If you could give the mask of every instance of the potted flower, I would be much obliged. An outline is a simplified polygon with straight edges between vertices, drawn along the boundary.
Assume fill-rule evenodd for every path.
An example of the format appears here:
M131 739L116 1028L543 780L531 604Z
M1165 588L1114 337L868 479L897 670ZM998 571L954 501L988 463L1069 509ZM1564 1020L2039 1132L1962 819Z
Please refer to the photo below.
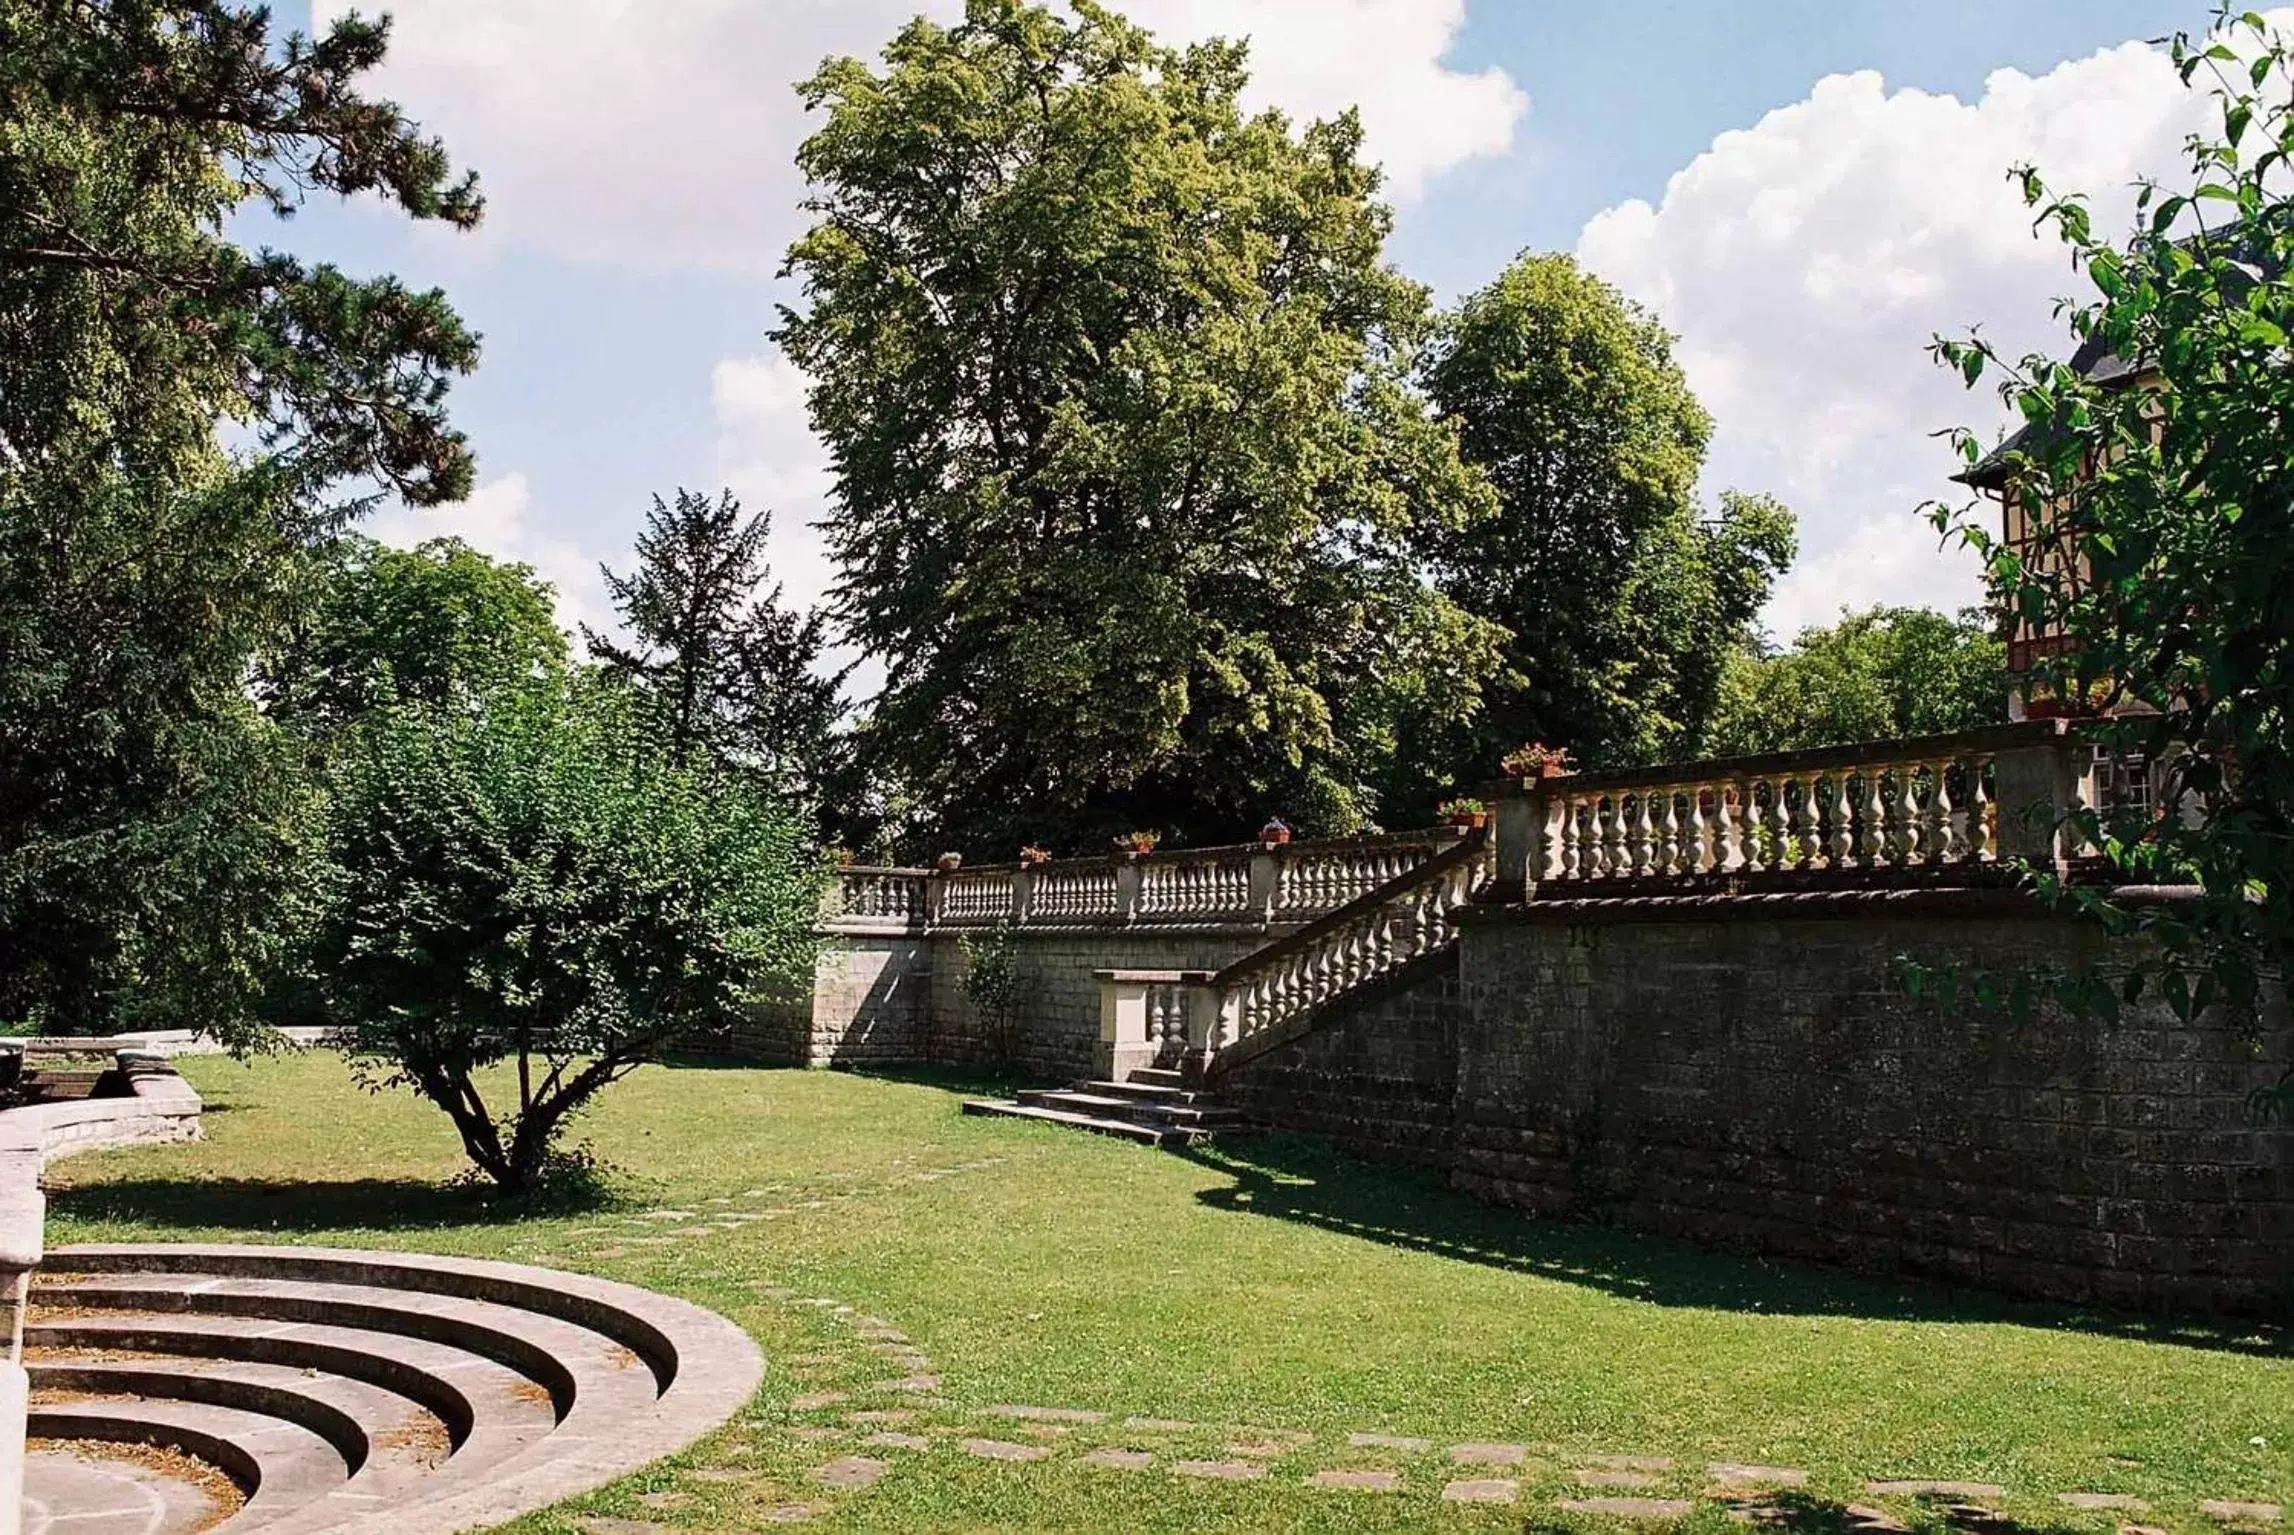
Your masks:
M1469 797L1457 797L1444 802L1438 808L1438 812L1447 826L1458 829L1480 829L1487 824L1487 807L1481 800Z
M1293 829L1290 825L1278 818L1271 818L1258 832L1258 840L1261 845L1267 847L1286 845L1292 840Z
M1129 858L1133 858L1153 852L1161 840L1161 833L1151 830L1135 830L1116 837L1114 844L1119 855Z
M1525 744L1502 759L1502 770L1507 776L1520 779L1545 780L1571 775L1575 770L1567 748L1550 746L1534 741Z
M939 854L936 859L936 868L942 872L955 872L961 868L963 860L962 853L950 851Z
M838 846L830 850L834 868L843 871L853 870L857 863L857 856L853 850L847 847Z
M1050 851L1038 845L1028 844L1019 849L1019 862L1023 867L1032 868L1050 861L1052 856Z

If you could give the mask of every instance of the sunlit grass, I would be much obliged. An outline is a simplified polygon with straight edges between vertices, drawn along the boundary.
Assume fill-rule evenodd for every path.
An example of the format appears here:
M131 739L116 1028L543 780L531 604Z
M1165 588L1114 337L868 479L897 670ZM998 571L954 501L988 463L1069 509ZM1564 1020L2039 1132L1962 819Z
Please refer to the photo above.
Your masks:
M2294 1362L2279 1334L2181 1334L1721 1256L1613 1232L1529 1221L1295 1139L1270 1138L1192 1159L1035 1125L960 1117L951 1085L814 1072L652 1067L615 1090L578 1132L620 1175L613 1206L525 1215L444 1185L461 1167L446 1120L408 1096L363 1094L331 1055L184 1064L211 1107L205 1144L80 1158L54 1169L50 1240L252 1240L416 1248L552 1264L670 1291L723 1311L761 1340L771 1372L749 1417L669 1466L583 1501L579 1510L704 1531L751 1531L774 1504L811 1504L815 1527L879 1530L1410 1530L1552 1523L1573 1454L1667 1455L1681 1464L1658 1491L1695 1494L1709 1460L1806 1467L1814 1507L1793 1522L1813 1529L1875 1476L2001 1482L2009 1514L2030 1526L2110 1532L2120 1519L2062 1508L2061 1490L2125 1491L2157 1505L2141 1523L2201 1530L2200 1498L2289 1500L2294 1490ZM1225 1457L1236 1424L1313 1434L1254 1483L1212 1483L1083 1465L1090 1447L1131 1443L1171 1459ZM1515 1508L1443 1505L1444 1446L1467 1439L1532 1445ZM1104 1410L1111 1418L1051 1436L1049 1459L1019 1466L976 1461L953 1447L964 1434L1025 1441L1024 1425L980 1412L1002 1402ZM871 1450L892 1469L867 1491L829 1492L813 1473L884 1425L849 1425L850 1410L911 1409L900 1431L936 1436L931 1451ZM864 1316L901 1330L944 1380L931 1406L882 1385L912 1371L857 1334ZM1305 1472L1341 1465L1398 1469L1405 1491L1387 1496L1308 1488ZM1345 1435L1362 1429L1431 1439L1432 1453L1349 1450ZM1131 1415L1193 1421L1194 1432L1127 1431ZM520 1522L521 1535L574 1530L558 1512ZM849 1400L793 1413L791 1399L825 1390ZM686 1237L671 1234L738 1211L758 1216ZM691 1211L692 1221L639 1219L645 1210ZM806 1426L845 1429L836 1440L799 1437ZM1693 1522L1734 1529L1709 1505Z

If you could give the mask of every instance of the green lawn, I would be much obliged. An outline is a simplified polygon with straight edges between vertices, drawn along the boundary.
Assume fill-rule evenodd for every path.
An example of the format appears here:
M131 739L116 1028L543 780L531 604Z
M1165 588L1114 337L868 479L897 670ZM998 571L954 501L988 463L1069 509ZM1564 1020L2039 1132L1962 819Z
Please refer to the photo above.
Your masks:
M1494 1213L1426 1182L1277 1137L1190 1159L1031 1124L960 1118L956 1090L933 1082L798 1071L650 1068L612 1093L581 1131L629 1184L609 1208L514 1220L443 1184L459 1163L445 1119L407 1096L363 1094L331 1055L184 1064L209 1106L206 1144L83 1157L53 1170L50 1240L236 1240L420 1248L574 1268L683 1295L731 1316L762 1342L770 1373L748 1416L670 1465L514 1529L570 1533L574 1514L604 1514L700 1531L755 1531L769 1505L811 1503L817 1527L863 1530L1414 1530L1600 1524L1558 1511L1573 1455L1670 1456L1661 1492L1695 1493L1709 1460L1805 1467L1812 1477L1796 1526L1834 1527L1838 1502L1877 1502L1917 1526L1940 1517L1920 1504L1865 1497L1866 1478L1933 1478L2004 1483L2007 1515L2026 1527L2110 1532L2124 1517L2061 1507L2063 1490L2135 1493L2156 1505L2143 1523L2199 1531L2204 1497L2294 1503L2294 1358L2285 1335L2145 1328L1702 1253L1679 1245ZM850 1411L903 1407L931 1450L874 1450L892 1469L868 1490L824 1490L813 1473L883 1426L849 1422ZM954 1447L966 1435L1025 1442L1030 1426L982 1412L1010 1403L1107 1411L1109 1421L1047 1436L1052 1456L1027 1465L981 1462ZM1162 1469L1177 1457L1223 1458L1243 1426L1313 1435L1254 1482L1188 1481ZM883 1385L910 1370L861 1335L860 1317L902 1330L944 1383L925 1403ZM1526 1442L1533 1454L1521 1472L1453 1472L1441 1447L1463 1441ZM1445 1479L1519 1474L1524 1500L1512 1508L1444 1504ZM1403 1473L1399 1495L1307 1487L1312 1469L1377 1466ZM1082 1457L1113 1444L1156 1451L1155 1470L1097 1469ZM1351 1430L1427 1438L1430 1452L1349 1449ZM1179 1432L1126 1429L1133 1415L1201 1424ZM792 1398L844 1391L846 1402L795 1412ZM1709 1503L1691 1524L1736 1529Z

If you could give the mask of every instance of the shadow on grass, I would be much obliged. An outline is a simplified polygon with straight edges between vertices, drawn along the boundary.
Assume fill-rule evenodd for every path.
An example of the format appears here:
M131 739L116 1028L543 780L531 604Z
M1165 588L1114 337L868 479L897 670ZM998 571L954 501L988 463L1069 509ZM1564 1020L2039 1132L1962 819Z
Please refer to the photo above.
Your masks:
M617 1205L622 1197L608 1190L547 1190L516 1199L470 1183L374 1178L333 1181L200 1178L121 1180L53 1190L49 1197L52 1212L78 1222L128 1224L151 1232L221 1230L308 1234L335 1231L428 1230L505 1225L528 1220L578 1216Z
M664 1057L660 1064L673 1069L705 1071L718 1070L804 1072L824 1069L843 1075L884 1082L927 1087L968 1096L1007 1096L1026 1080L1018 1068L1001 1068L985 1065L963 1065L832 1061L825 1067L767 1063L723 1055L682 1053Z
M1791 1535L1900 1535L1908 1526L1889 1515L1872 1508L1829 1501L1802 1492L1787 1491L1735 1501L1731 1519L1751 1530L1787 1532ZM1956 1532L1960 1535L2059 1535L2078 1527L2071 1524L2024 1524L1985 1508L1923 1500L1908 1527L1918 1535L1930 1532ZM1575 1535L1583 1527L1555 1517L1532 1517L1523 1526L1524 1535Z
M1311 1138L1271 1133L1186 1152L1187 1157L1233 1181L1197 1195L1208 1206L1298 1223L1399 1248L1590 1287L1653 1304L1769 1314L1960 1323L2004 1323L2078 1331L2267 1357L2294 1357L2294 1335L2279 1325L2138 1317L2021 1302L1929 1282L1864 1277L1804 1264L1708 1250L1680 1241L1601 1226L1538 1218L1482 1203L1445 1186L1437 1175L1365 1161Z

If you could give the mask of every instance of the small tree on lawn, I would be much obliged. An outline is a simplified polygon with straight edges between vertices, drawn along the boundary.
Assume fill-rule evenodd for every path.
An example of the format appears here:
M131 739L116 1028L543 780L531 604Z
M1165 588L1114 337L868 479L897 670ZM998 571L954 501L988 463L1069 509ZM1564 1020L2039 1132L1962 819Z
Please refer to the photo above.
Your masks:
M377 1084L409 1086L447 1112L474 1164L506 1190L526 1190L551 1167L558 1133L600 1090L671 1047L732 1023L745 1004L808 977L821 872L794 815L740 784L676 766L645 737L624 694L584 677L547 677L458 704L416 702L384 707L355 730L335 769L315 972L360 1064ZM490 1069L506 1064L512 1080L496 1083Z
M2097 235L2082 201L2052 193L2032 170L2020 172L2024 191L2099 295L2066 311L2084 363L2117 358L2125 369L2078 367L2047 357L2005 360L1980 338L1938 344L1940 356L1973 383L1991 376L2031 427L2008 456L2008 492L2031 519L2031 546L2060 552L2036 561L1991 534L1980 512L1940 509L1937 520L1986 556L1995 591L2029 625L2069 636L2072 648L2037 664L2035 684L2062 697L2099 700L2112 714L2094 728L2109 746L2143 753L2162 773L2158 803L2195 814L2081 814L2079 834L2100 847L2118 884L2197 886L2194 903L2135 906L2042 879L2041 887L2108 926L2149 939L2138 962L2104 988L2091 976L2077 1000L2108 1011L2154 987L2185 1017L2219 1000L2250 1008L2283 983L2294 942L2294 407L2294 201L2287 174L2294 147L2294 53L2263 16L2222 11L2214 35L2175 38L2171 53L2184 78L2219 98L2219 128L2190 139L2191 179L2179 189L2145 187L2138 230L2122 244ZM1972 465L1983 445L1963 432L1958 445ZM2262 1101L2294 1105L2285 1085Z

